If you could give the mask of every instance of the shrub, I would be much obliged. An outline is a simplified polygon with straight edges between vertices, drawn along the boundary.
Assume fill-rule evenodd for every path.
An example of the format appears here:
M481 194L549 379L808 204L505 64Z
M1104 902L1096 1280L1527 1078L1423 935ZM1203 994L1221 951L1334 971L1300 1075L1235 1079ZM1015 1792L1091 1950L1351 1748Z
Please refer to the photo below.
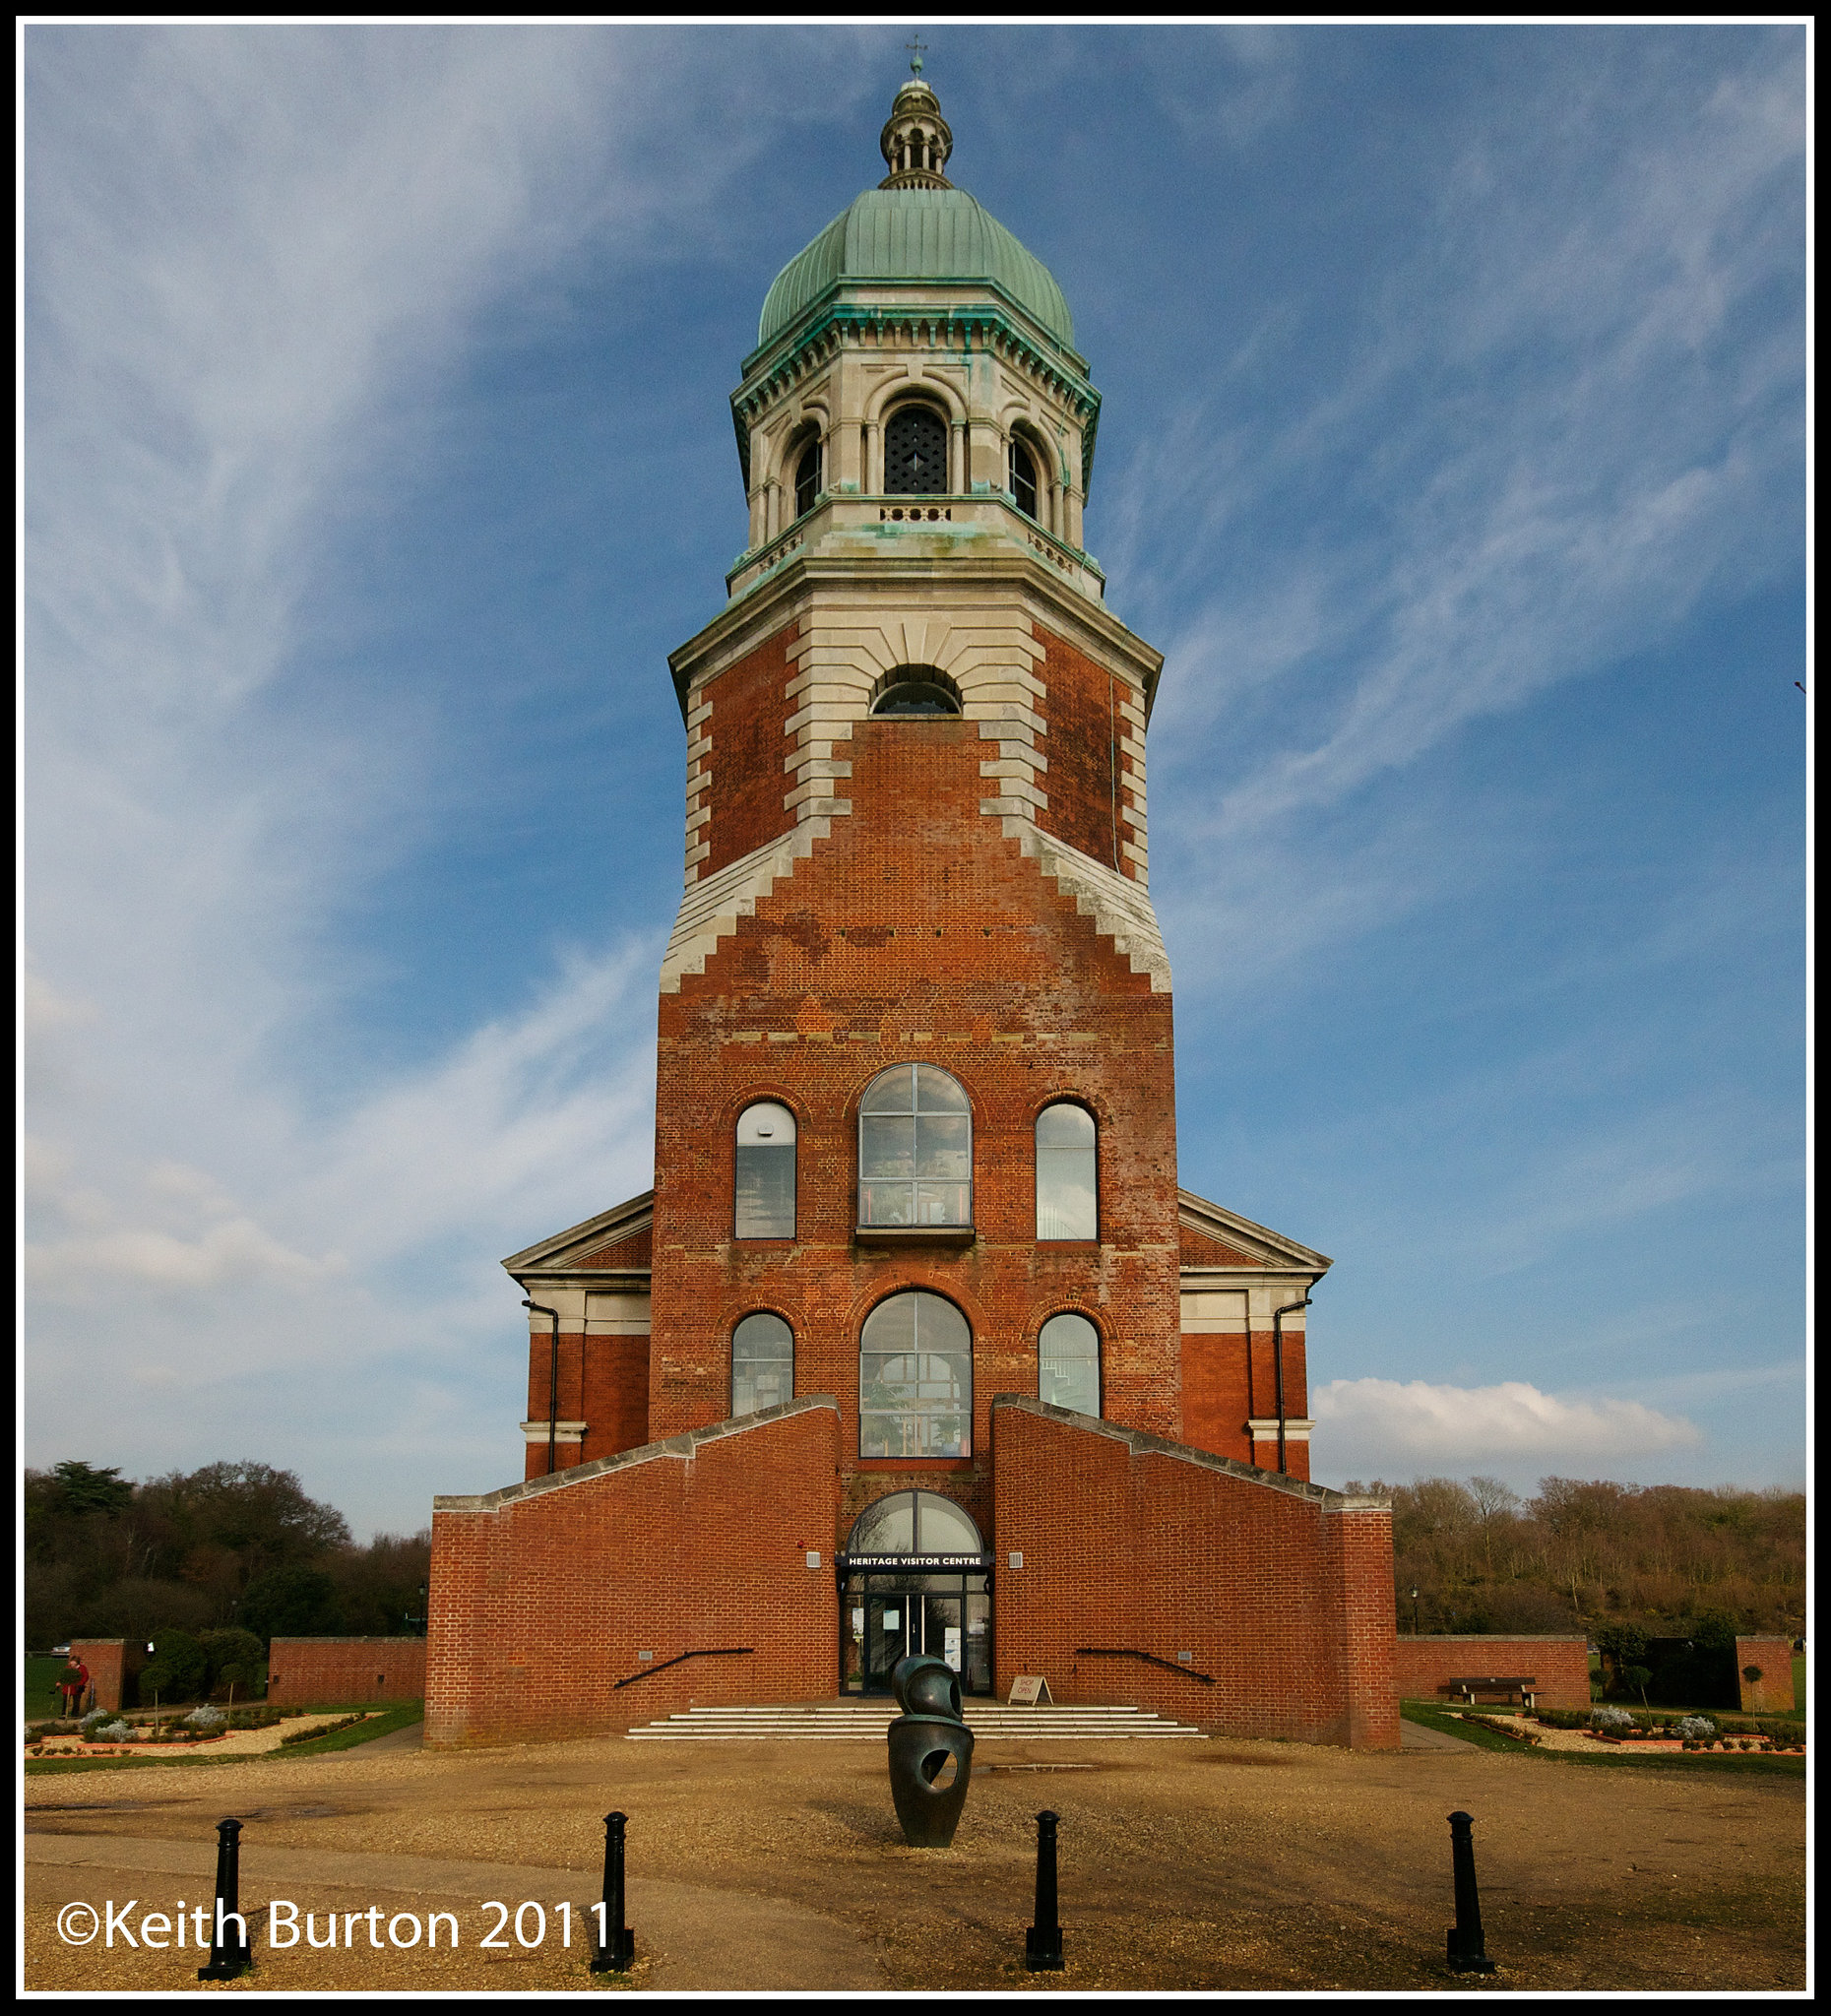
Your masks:
M95 1741L120 1742L132 1739L135 1733L134 1728L123 1720L115 1720L96 1729L87 1739Z
M1686 1739L1703 1740L1714 1738L1717 1732L1716 1725L1707 1717L1691 1716L1680 1719L1673 1726L1675 1733Z
M185 1718L186 1724L193 1728L209 1732L213 1732L221 1728L226 1719L222 1712L206 1703L201 1705Z
M1742 1669L1742 1678L1751 1685L1758 1684L1764 1677L1764 1670L1758 1666L1750 1664Z
M1619 1733L1635 1727L1634 1717L1627 1710L1617 1707L1606 1706L1592 1709L1589 1719L1591 1726L1608 1732Z
M203 1644L188 1632L174 1629L160 1632L156 1641L156 1652L139 1675L139 1688L143 1701L157 1697L162 1703L194 1698L207 1688L209 1661Z
M296 1731L281 1738L283 1746L305 1742L346 1730L365 1720L365 1713L358 1712L320 1727Z

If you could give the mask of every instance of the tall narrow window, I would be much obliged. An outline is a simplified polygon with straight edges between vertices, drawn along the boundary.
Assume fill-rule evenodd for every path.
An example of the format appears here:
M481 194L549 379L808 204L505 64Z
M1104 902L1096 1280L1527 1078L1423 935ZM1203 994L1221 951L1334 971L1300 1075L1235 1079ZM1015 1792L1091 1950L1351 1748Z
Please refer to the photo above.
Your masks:
M735 1327L732 1340L731 1414L734 1418L783 1403L793 1397L793 1336L789 1324L774 1313L758 1312L744 1317Z
M812 509L823 486L823 451L821 442L816 438L802 453L797 464L795 478L795 514L797 518Z
M972 1113L964 1091L950 1075L930 1065L899 1064L878 1075L867 1088L860 1106L858 1223L867 1227L970 1226L972 1222Z
M947 424L931 408L906 404L891 416L884 430L885 491L890 494L941 494L947 490Z
M894 1294L871 1311L862 1328L860 1343L860 1455L867 1457L959 1457L971 1454L973 1380L971 1330L958 1308L939 1295L919 1290Z
M1039 1397L1046 1403L1096 1417L1101 1415L1100 1336L1092 1321L1076 1312L1063 1312L1045 1321L1039 1338Z
M749 1105L737 1119L735 1158L735 1237L740 1238L792 1238L795 1234L796 1199L795 1161L796 1128L793 1114L778 1102L770 1102Z
M1063 1102L1047 1106L1038 1118L1036 1129L1037 1236L1039 1240L1092 1240L1098 1237L1097 1185L1097 1128L1092 1114L1078 1104Z
M1038 517L1038 484L1035 463L1028 449L1013 437L1009 446L1009 487L1019 510L1035 521Z

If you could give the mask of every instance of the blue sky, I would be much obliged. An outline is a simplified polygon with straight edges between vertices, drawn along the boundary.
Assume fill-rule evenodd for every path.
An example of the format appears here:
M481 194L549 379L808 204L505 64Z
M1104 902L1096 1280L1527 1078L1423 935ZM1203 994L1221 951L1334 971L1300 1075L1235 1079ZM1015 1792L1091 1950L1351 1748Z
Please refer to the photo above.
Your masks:
M910 28L31 28L27 39L27 1460L80 1457L139 1476L223 1458L285 1464L363 1531L422 1526L433 1492L486 1489L518 1474L526 1333L500 1256L644 1188L651 1177L655 972L679 889L683 742L664 657L715 614L746 523L726 403L773 274L865 185ZM1087 531L1115 613L1168 654L1151 741L1153 885L1175 971L1182 1181L1335 1256L1309 1333L1319 1478L1472 1474L1797 1485L1806 1467L1803 1265L1804 31L1791 27L933 29L926 65L957 140L952 172L1057 274L1105 403Z

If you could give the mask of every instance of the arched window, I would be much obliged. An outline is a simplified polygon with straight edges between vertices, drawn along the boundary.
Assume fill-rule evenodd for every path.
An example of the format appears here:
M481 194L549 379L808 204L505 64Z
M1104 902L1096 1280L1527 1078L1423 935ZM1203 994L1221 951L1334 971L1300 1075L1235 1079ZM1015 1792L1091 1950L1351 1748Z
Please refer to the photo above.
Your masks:
M755 1312L740 1319L733 1332L731 1361L731 1416L737 1417L787 1402L793 1394L793 1336L789 1324L773 1312Z
M805 448L799 457L794 477L795 514L797 518L812 509L823 487L823 450L821 441L816 437Z
M972 1110L962 1087L945 1072L924 1063L896 1064L873 1079L860 1102L858 1225L869 1227L951 1227L972 1225Z
M1099 1332L1088 1318L1074 1311L1054 1315L1043 1324L1039 1339L1039 1397L1048 1404L1099 1418L1101 1411L1101 1353Z
M900 665L884 675L872 700L872 716L958 716L963 711L959 690L948 674L931 665Z
M792 1238L795 1234L796 1197L795 1165L796 1126L793 1114L781 1103L766 1102L750 1105L739 1116L736 1129L734 1236L738 1238Z
M891 494L942 494L947 488L948 424L929 407L906 404L892 414L884 429L885 492Z
M1061 1102L1043 1108L1036 1124L1036 1173L1037 1236L1039 1240L1092 1240L1098 1237L1097 1183L1097 1126L1092 1114L1077 1103Z
M859 1365L860 1452L861 1457L963 1457L971 1454L972 1409L972 1333L962 1313L942 1296L921 1290L895 1293L872 1310L861 1329Z
M1013 436L1009 445L1009 487L1018 509L1034 521L1038 519L1039 488L1035 462L1028 448Z
M937 1493L917 1490L894 1492L866 1507L851 1529L846 1547L847 1554L984 1554L983 1541L973 1519L963 1506Z

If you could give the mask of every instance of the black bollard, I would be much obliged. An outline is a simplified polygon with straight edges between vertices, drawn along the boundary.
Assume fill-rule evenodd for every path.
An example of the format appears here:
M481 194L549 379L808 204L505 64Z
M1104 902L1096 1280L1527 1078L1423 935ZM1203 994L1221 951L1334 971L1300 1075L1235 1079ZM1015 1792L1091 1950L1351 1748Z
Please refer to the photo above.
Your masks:
M1026 1931L1026 1966L1029 1971L1061 1971L1064 1967L1061 1926L1058 1922L1057 1893L1057 1813L1045 1810L1037 1814L1038 1832L1035 1922Z
M1456 1922L1447 1935L1447 1961L1451 1971L1491 1973L1496 1971L1495 1963L1485 1955L1473 1852L1473 1817L1460 1810L1448 1816L1452 1837L1452 1855Z
M589 1966L592 1973L627 1973L635 1954L634 1932L625 1925L625 1814L617 1810L605 1816L605 1840L603 1897L600 1921L600 1939Z
M226 1817L218 1824L219 1843L215 1891L215 1917L210 1963L198 1970L198 1980L230 1980L238 1977L252 1967L251 1941L238 1905L238 1846L242 1822Z

